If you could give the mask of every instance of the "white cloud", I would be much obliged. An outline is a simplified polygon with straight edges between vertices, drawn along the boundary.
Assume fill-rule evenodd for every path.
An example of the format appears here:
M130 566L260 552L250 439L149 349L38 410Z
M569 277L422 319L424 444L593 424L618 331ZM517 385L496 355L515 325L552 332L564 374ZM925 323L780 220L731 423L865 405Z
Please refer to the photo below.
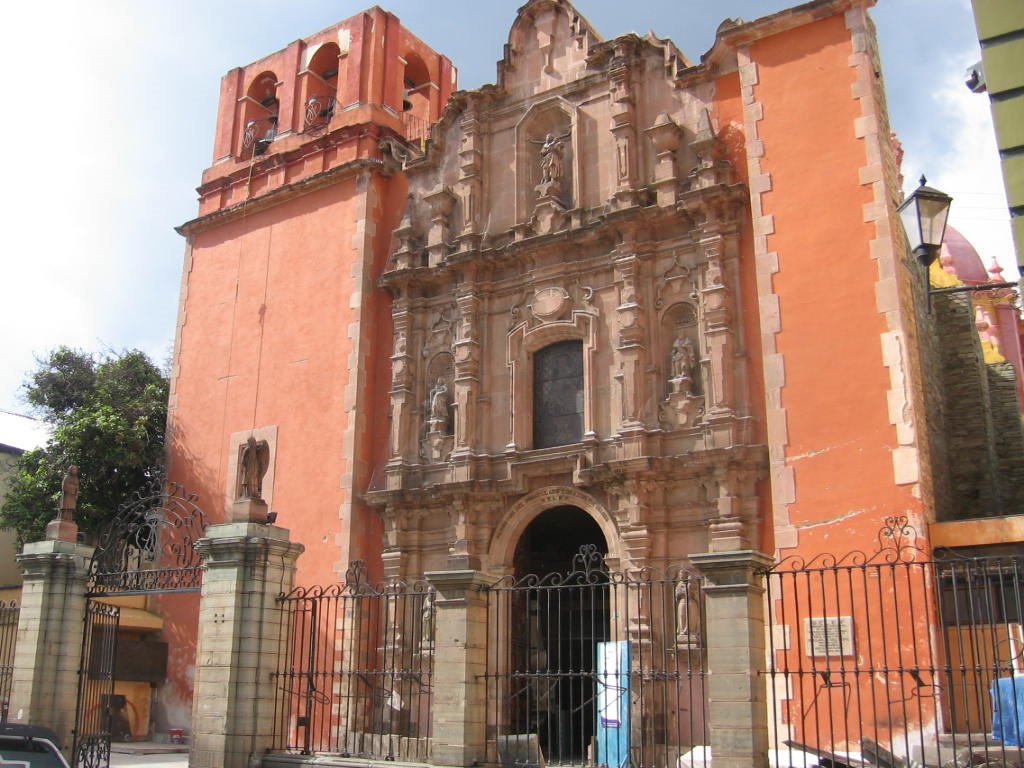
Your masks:
M962 233L975 247L987 267L994 256L1005 271L1003 277L1008 280L1016 280L1016 261L1000 165L987 97L969 92L959 77L948 76L933 96L934 117L944 126L951 151L927 157L921 147L907 146L904 160L905 192L913 191L922 172L927 176L929 185L942 190L953 197L949 223Z

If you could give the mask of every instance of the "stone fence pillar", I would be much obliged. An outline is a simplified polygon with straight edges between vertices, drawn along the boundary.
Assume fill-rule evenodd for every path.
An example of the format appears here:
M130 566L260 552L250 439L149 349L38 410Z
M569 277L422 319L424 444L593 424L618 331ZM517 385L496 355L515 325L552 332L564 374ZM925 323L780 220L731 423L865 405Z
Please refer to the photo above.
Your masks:
M275 688L273 677L287 638L282 637L282 613L275 598L293 587L296 560L304 547L291 541L287 529L246 521L208 527L205 537L195 544L205 564L200 606L192 726L191 768L248 768L251 759L269 749L274 731L282 733L283 723L275 723Z
M689 561L705 576L706 617L708 720L712 758L715 768L768 768L768 725L766 683L765 619L763 598L764 584L759 572L767 569L773 561L769 556L749 550L692 554Z
M483 588L493 583L494 579L474 570L427 572L424 577L436 589L435 612L432 722L433 744L430 762L436 765L465 767L484 763L486 747L486 687L484 677L486 666L487 600Z
M93 548L68 541L48 540L26 544L17 559L23 570L23 585L15 653L9 720L13 722L47 726L54 730L64 751L70 750L74 726L86 604L86 584Z

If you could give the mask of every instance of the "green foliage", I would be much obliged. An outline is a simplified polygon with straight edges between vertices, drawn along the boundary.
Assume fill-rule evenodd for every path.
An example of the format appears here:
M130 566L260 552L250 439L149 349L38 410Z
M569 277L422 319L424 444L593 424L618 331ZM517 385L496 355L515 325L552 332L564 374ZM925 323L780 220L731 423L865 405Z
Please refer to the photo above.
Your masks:
M54 429L45 448L22 454L8 495L0 509L0 525L16 528L21 542L42 539L47 522L56 516L61 492L61 481L69 465L79 466L80 487L76 520L82 530L94 534L102 523L116 513L118 505L144 485L153 469L163 465L168 388L167 377L139 350L101 357L63 347L52 351L25 383L25 398Z

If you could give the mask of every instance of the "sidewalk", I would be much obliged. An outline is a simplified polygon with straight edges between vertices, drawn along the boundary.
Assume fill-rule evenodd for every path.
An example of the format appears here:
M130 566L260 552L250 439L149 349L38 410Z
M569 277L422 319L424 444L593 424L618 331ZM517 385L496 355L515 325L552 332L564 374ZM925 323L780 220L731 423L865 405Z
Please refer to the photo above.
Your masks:
M133 766L137 768L146 768L150 766L165 768L188 768L188 747L183 745L149 742L131 742L129 743L112 743L111 748L110 767L115 768Z

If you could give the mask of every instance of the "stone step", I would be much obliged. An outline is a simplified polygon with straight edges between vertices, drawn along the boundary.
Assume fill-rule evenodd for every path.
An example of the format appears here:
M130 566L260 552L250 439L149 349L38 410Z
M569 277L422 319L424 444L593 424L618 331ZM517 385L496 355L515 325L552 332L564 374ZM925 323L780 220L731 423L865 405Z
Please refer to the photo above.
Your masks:
M969 750L975 756L973 760L965 761L962 756L957 762L963 764L963 768L978 763L985 762L1008 766L1024 766L1024 750L1015 746L1007 746L985 734L940 734L934 744L914 744L911 750L912 761L916 764L938 768L953 760L963 750Z

